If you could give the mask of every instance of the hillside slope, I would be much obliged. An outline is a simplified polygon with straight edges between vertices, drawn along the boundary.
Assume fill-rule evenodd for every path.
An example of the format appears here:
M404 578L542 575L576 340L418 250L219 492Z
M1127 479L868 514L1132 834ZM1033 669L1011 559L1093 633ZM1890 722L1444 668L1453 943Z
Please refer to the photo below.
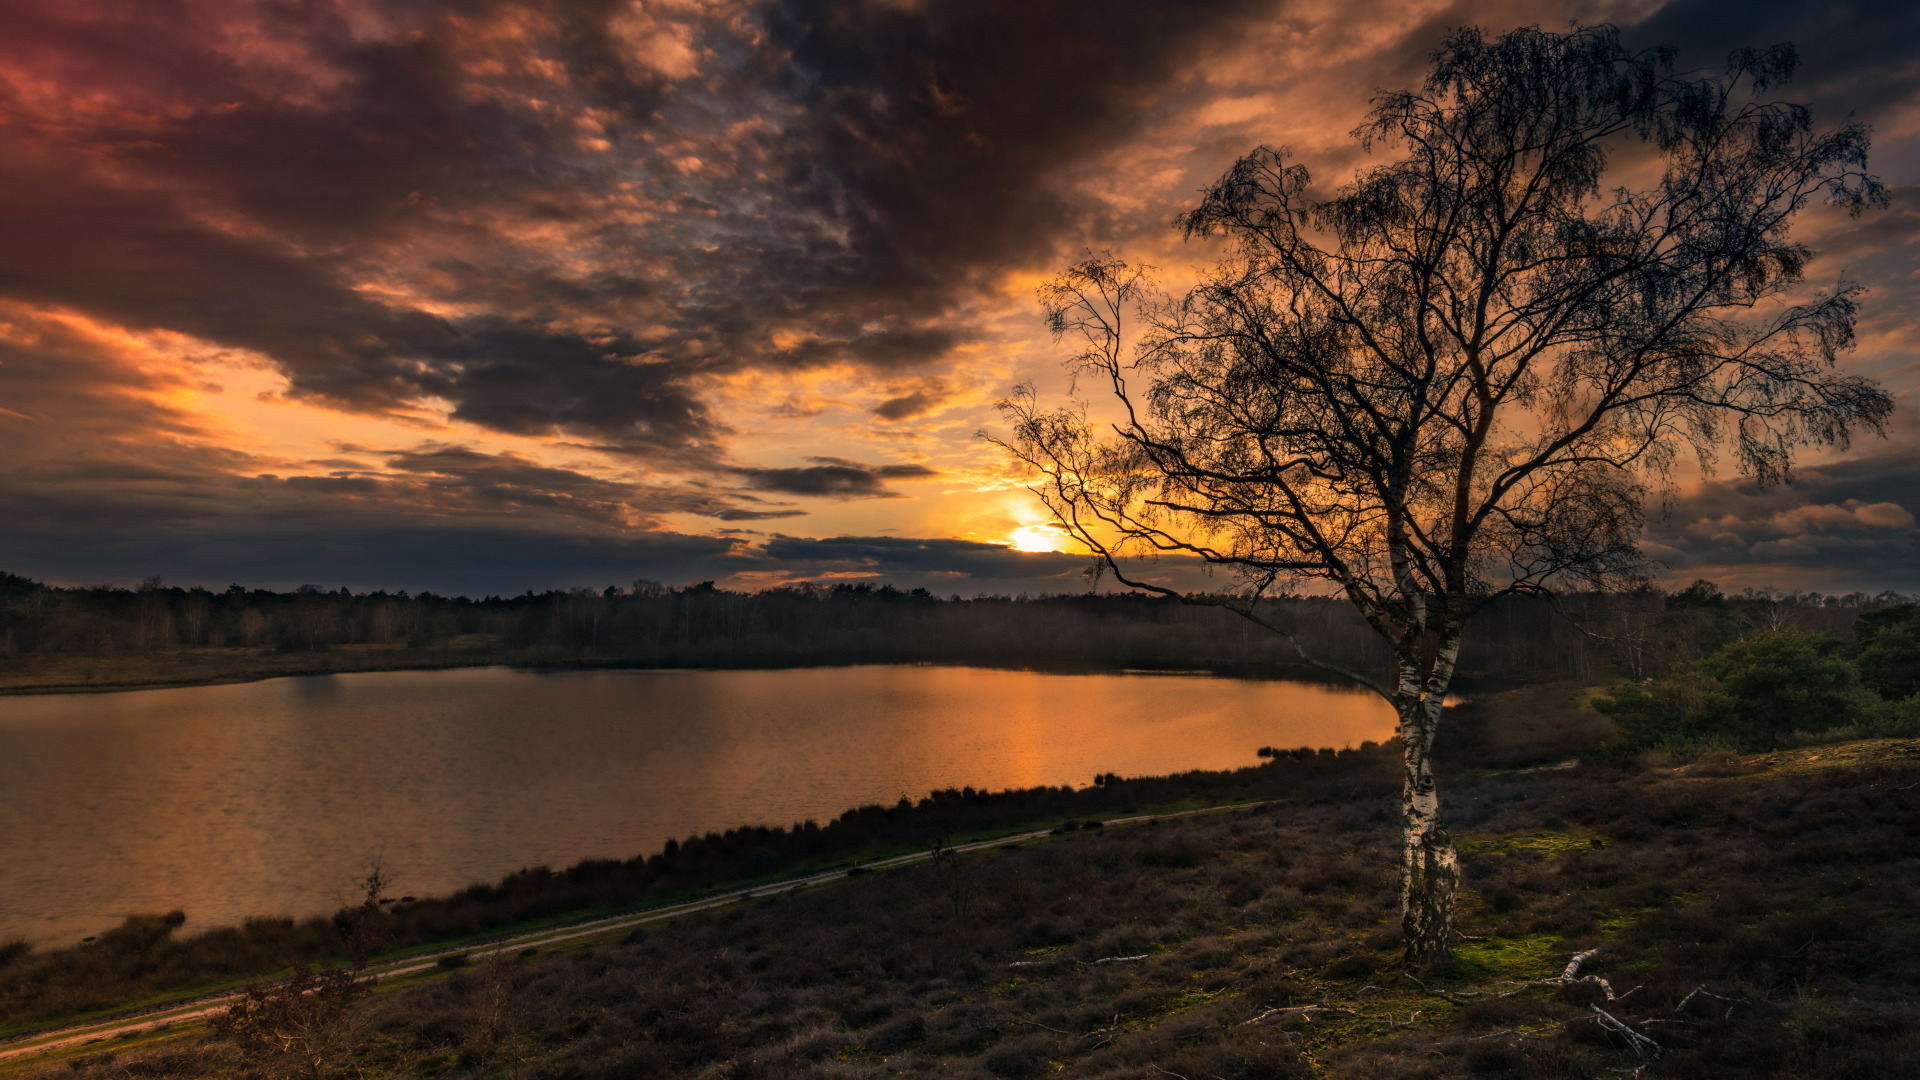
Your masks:
M426 982L385 988L341 1021L339 1052L321 1072L363 1076L684 1077L1090 1077L1236 1080L1296 1076L1503 1076L1902 1077L1920 1074L1920 904L1920 741L1874 741L1668 768L1583 766L1455 776L1446 793L1467 855L1463 939L1450 971L1414 974L1397 964L1391 766L1302 786L1292 799L1256 810L1142 827L1074 830L1030 846L861 877L806 894L760 900L629 937L475 965ZM194 1037L39 1066L46 1077L205 1076L291 1069L291 1058L243 1058L232 1043ZM1574 954L1599 949L1581 970L1608 979L1614 1002L1597 982L1550 985ZM1632 1046L1595 1008L1652 1042Z

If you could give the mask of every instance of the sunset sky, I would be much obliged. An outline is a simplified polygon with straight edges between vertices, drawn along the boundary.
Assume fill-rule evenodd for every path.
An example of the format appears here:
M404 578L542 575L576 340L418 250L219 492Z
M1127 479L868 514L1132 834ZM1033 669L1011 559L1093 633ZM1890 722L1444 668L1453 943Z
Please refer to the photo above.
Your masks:
M1791 487L1762 492L1730 475L1691 478L1647 539L1674 579L1823 590L1920 590L1920 427L1911 402L1920 374L1920 5L1832 2L1415 3L1404 0L1198 0L1194 2L447 0L10 0L0 25L0 569L57 582L324 585L484 594L649 579L755 588L798 579L886 581L956 593L1076 590L1083 557L1063 553L1001 453L975 434L999 424L991 403L1024 378L1057 399L1068 385L1033 298L1035 283L1087 250L1110 250L1184 276L1220 252L1178 240L1168 222L1241 153L1284 144L1330 188L1366 161L1350 136L1374 90L1416 84L1445 29L1613 21L1631 46L1674 45L1681 69L1718 70L1735 47L1794 41L1803 67L1783 96L1811 103L1821 127L1854 115L1874 126L1873 170L1889 184L1894 206L1855 220L1824 210L1802 218L1814 283L1850 278L1868 286L1853 367L1884 381L1900 400L1892 437L1806 458Z

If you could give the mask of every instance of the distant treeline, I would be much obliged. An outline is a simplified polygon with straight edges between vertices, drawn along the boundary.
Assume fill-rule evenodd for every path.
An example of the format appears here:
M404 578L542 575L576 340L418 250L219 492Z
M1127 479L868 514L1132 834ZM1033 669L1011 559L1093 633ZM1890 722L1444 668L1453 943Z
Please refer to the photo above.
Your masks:
M167 586L156 577L133 589L114 586L55 587L0 573L0 657L122 657L173 654L362 652L386 667L408 652L423 663L502 662L541 665L747 666L933 662L1025 667L1207 669L1245 673L1298 673L1300 660L1286 641L1223 609L1134 594L948 597L869 584L792 584L753 593L730 591L705 583L675 589L652 584L477 598L303 587L288 593L232 586L223 591ZM1761 590L1730 597L1704 581L1682 591L1508 598L1477 617L1462 657L1463 676L1499 679L1589 677L1612 670L1639 678L1700 657L1755 629L1783 628L1843 634L1860 613L1907 599L1896 594L1829 596ZM1292 629L1320 656L1356 669L1382 671L1388 653L1347 604L1338 599L1307 597L1264 602L1262 617Z

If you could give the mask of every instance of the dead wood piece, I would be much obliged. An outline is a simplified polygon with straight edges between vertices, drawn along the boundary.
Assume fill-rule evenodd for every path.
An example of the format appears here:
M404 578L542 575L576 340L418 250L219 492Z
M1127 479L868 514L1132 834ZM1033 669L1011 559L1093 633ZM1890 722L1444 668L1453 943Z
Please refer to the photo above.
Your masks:
M1696 997L1709 998L1719 1002L1727 1003L1728 1007L1724 1019L1730 1019L1735 1006L1744 1004L1751 1005L1746 999L1734 999L1707 992L1703 985L1691 993L1676 1006L1675 1011L1679 1013L1684 1013Z
M1355 1015L1351 1011L1323 1005L1304 1005L1300 1006L1270 1008L1259 1015L1243 1022L1240 1026L1245 1026L1260 1022L1270 1016L1297 1012L1303 1014L1310 1022L1313 1013L1318 1012L1346 1015Z
M1597 947L1574 955L1569 962L1560 978L1561 982L1572 982L1576 980L1579 970L1584 963L1598 955L1602 950Z
M1603 1026L1619 1033L1626 1037L1637 1056L1646 1056L1658 1061L1664 1049L1656 1041L1632 1028L1596 1005L1589 1005L1590 1010L1595 1013Z
M1099 959L1090 963L1081 962L1088 966L1094 966L1111 963L1133 962L1145 959L1151 954L1139 954L1130 956L1118 956Z
M1611 1003L1617 999L1608 980L1594 975L1589 975L1577 980L1572 980L1569 985L1592 983L1599 985L1603 991L1607 1000Z

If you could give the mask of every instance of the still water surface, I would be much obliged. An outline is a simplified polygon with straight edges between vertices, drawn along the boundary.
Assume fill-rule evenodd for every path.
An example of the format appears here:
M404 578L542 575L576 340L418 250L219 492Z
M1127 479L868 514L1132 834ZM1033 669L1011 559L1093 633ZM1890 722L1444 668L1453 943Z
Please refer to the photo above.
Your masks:
M858 667L767 671L627 671L539 674L502 669L350 674L192 688L81 695L0 698L0 935L54 943L101 931L129 912L186 909L192 928L234 923L248 914L320 914L350 899L351 883L375 856L396 874L396 892L429 896L529 866L650 853L669 839L739 825L826 821L848 807L949 787L1086 786L1096 773L1152 774L1253 765L1258 746L1341 746L1388 737L1393 716L1377 697L1326 685L1186 676L1064 675L949 667Z

